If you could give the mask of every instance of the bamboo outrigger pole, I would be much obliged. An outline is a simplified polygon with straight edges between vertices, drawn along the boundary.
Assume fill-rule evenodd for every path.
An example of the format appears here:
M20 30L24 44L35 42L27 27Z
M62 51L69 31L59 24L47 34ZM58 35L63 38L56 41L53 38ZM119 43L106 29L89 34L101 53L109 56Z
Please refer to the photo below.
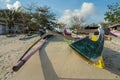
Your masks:
M43 39L40 45L32 51L30 52L20 60L19 60L15 66L13 66L13 71L17 71L21 68L19 67L22 67L27 60L37 51L43 46L46 41L46 39Z
M34 44L29 47L28 49L19 60L18 60L16 65L14 67L13 65L13 69L12 67L13 71L18 71L30 57L44 45L48 36L50 36L50 34L43 34L45 35L41 36L41 38L37 40ZM32 51L30 52L29 52L32 47L39 42L40 41L41 41L40 45Z

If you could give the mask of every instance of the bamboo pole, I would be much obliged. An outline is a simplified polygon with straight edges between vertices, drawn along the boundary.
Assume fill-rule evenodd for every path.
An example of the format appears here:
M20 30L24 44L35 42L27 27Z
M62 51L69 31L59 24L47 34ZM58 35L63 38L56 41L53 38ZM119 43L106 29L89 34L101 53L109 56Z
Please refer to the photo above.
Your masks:
M27 54L27 55L22 57L17 63L14 67L13 65L13 69L12 67L13 71L18 71L25 63L34 53L35 55L36 50L37 51L45 44L46 40L47 39L43 39L41 42L41 44L36 48L32 51Z

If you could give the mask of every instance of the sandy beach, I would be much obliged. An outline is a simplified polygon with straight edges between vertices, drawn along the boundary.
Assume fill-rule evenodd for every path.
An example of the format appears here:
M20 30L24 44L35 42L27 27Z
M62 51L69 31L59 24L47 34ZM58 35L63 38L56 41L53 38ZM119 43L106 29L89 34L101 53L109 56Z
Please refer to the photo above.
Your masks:
M8 38L4 36L0 36L0 76L0 80L83 80L81 79L88 80L88 79L95 80L99 79L103 80L107 80L111 79L115 80L120 80L120 45L115 43L112 41L105 41L103 53L103 55L105 67L104 69L99 69L93 66L86 61L73 50L68 46L68 45L62 38L55 36L49 39L41 50L36 52L24 65L19 71L15 72L12 71L12 67L14 66L17 61L30 46L34 42L40 37L36 37L28 40L23 41L19 40L20 37L24 37L20 35L20 36L9 38ZM116 38L112 39L115 40L119 42L120 40L120 39Z
M32 43L36 41L39 37L38 37L28 40L25 41L19 40L20 38L24 37L24 35L20 35L16 37L11 37L9 38L3 35L1 35L0 38L0 80L9 80L10 76L11 78L13 74L14 74L12 70L13 65L17 62L17 61L23 54L31 45Z

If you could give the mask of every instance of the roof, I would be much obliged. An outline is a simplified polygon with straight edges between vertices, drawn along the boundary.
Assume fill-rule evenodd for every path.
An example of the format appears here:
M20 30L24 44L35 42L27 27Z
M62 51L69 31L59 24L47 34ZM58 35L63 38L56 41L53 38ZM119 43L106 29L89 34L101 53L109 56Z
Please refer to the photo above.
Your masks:
M108 28L119 27L120 27L120 24L115 24L111 26Z
M84 30L80 29L78 30L78 34L81 33L86 33L86 34L98 32L98 29L85 29L87 30L83 29Z

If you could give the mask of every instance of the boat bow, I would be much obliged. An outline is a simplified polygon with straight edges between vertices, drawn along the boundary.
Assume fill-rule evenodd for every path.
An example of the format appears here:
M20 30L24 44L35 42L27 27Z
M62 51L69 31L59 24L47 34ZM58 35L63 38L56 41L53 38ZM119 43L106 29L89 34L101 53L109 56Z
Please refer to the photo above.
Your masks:
M93 41L88 37L86 37L82 39L76 41L70 44L70 46L74 49L80 54L84 56L86 58L94 62L99 60L100 56L102 55L102 51L104 46L104 31L102 27L99 27L98 29L99 33L98 40L97 41Z

